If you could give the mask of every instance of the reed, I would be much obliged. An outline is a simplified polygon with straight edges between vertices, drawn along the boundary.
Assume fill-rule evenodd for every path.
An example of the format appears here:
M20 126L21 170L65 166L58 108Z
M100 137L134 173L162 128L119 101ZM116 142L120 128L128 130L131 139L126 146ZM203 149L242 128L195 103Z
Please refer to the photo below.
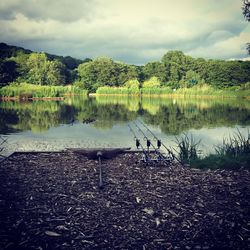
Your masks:
M156 86L158 87L143 87L139 89L138 87L130 88L126 86L122 87L111 87L109 86L99 87L96 92L97 94L108 95L136 95L153 96L157 96L190 97L197 98L202 97L229 98L250 98L250 89L248 85L227 88L225 89L218 89L206 84L201 85L197 84L191 88L185 88L173 89L169 86L162 87Z
M192 135L188 136L189 135L185 134L180 137L181 138L176 138L177 145L178 149L179 159L183 164L191 164L191 162L198 159L199 158L199 154L200 152L198 148L200 143L200 141L196 142L195 141Z
M243 136L241 132L237 129L237 131L234 135L229 137L228 139L225 138L224 137L222 146L218 146L216 147L216 151L217 155L226 156L232 156L230 157L236 158L241 155L248 154L250 154L250 134L248 130L248 136L246 137Z
M200 85L199 84L191 88L181 88L177 89L174 93L176 95L181 95L185 97L200 96L211 96L223 98L223 97L227 98L227 97L231 98L235 97L242 98L246 97L250 97L250 89L247 89L240 86L236 87L231 87L223 89L219 89L212 86L206 84Z
M70 85L68 86L46 86L36 85L24 83L16 84L15 83L10 85L0 88L0 97L5 98L12 98L14 97L22 99L39 98L47 98L62 97L66 95L87 95L87 91L75 86Z
M113 87L105 86L103 87L99 87L96 92L97 94L104 95L115 95L113 94L120 95L139 95L140 93L140 92L139 88L135 88L121 87Z
M242 167L245 168L250 168L250 131L246 137L242 135L242 133L238 130L233 136L229 136L229 138L224 138L222 145L215 146L215 153L208 155L203 158L199 157L196 157L190 160L190 165L193 167L205 169L216 169L220 168L227 169L238 169ZM182 150L185 152L186 148L184 147L185 150Z
M173 90L169 87L157 87L151 88L147 87L149 88L142 88L141 91L142 95L161 95L172 94L173 92Z

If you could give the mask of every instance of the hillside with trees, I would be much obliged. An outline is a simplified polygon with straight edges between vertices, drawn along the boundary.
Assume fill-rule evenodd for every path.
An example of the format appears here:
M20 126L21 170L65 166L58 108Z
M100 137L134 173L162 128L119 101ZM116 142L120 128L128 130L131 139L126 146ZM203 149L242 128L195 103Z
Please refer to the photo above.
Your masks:
M37 53L20 47L12 46L8 45L4 43L0 43L0 86L7 85L12 82L26 82L31 84L42 85L63 85L68 84L73 82L77 79L77 75L76 68L83 63L92 60L87 58L84 60L76 59L69 56L64 57L50 54L42 52L43 53Z
M122 62L118 62L108 57L100 57L93 60L89 59L81 60L70 57L65 57L52 55L45 53L38 53L18 47L8 45L0 43L0 85L3 86L13 83L26 83L38 85L46 85L53 86L73 84L79 88L85 89L91 92L108 93L118 88L118 93L139 93L139 89L143 89L142 93L162 93L162 89L172 90L191 89L198 86L208 86L214 89L245 90L249 90L250 80L250 61L207 60L202 58L194 58L185 54L181 51L169 51L162 57L160 61L149 62L142 66L126 64Z

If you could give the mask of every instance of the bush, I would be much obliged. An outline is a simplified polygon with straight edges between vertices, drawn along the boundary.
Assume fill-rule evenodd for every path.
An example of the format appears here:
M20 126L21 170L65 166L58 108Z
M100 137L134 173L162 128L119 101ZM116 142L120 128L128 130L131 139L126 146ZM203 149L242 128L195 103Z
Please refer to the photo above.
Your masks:
M161 83L158 77L152 76L154 77L152 77L148 80L145 81L142 85L143 88L156 88L161 86Z

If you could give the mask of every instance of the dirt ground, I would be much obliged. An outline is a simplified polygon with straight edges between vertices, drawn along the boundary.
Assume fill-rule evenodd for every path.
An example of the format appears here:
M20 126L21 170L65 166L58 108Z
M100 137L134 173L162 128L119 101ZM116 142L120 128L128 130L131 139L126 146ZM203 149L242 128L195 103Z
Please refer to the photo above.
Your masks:
M250 249L250 213L249 209L250 193L250 174L248 170L230 171L223 170L209 171L204 171L193 169L175 164L170 167L159 165L145 165L140 162L141 154L122 154L112 159L102 161L104 187L101 190L98 186L99 180L99 166L97 160L89 160L84 156L68 152L59 153L15 153L11 157L0 163L0 249L111 249Z

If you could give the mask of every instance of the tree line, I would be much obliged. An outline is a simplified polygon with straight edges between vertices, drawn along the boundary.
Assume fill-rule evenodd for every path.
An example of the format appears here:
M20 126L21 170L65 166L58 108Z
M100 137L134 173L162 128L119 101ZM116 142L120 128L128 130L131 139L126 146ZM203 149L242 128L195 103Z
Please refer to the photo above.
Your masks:
M90 92L94 92L100 87L106 86L117 87L135 85L140 88L143 87L170 87L174 89L192 87L198 84L208 84L217 88L224 88L241 85L250 82L250 61L244 61L206 60L202 58L194 58L185 54L181 51L168 51L159 61L149 62L142 66L126 64L122 62L118 62L108 57L100 57L93 60L89 59L81 60L70 57L63 57L42 53L37 53L13 46L10 46L2 43L0 46L0 86L4 86L14 82L25 82L40 85L49 85L54 86L59 85L74 84L79 87L86 89Z

